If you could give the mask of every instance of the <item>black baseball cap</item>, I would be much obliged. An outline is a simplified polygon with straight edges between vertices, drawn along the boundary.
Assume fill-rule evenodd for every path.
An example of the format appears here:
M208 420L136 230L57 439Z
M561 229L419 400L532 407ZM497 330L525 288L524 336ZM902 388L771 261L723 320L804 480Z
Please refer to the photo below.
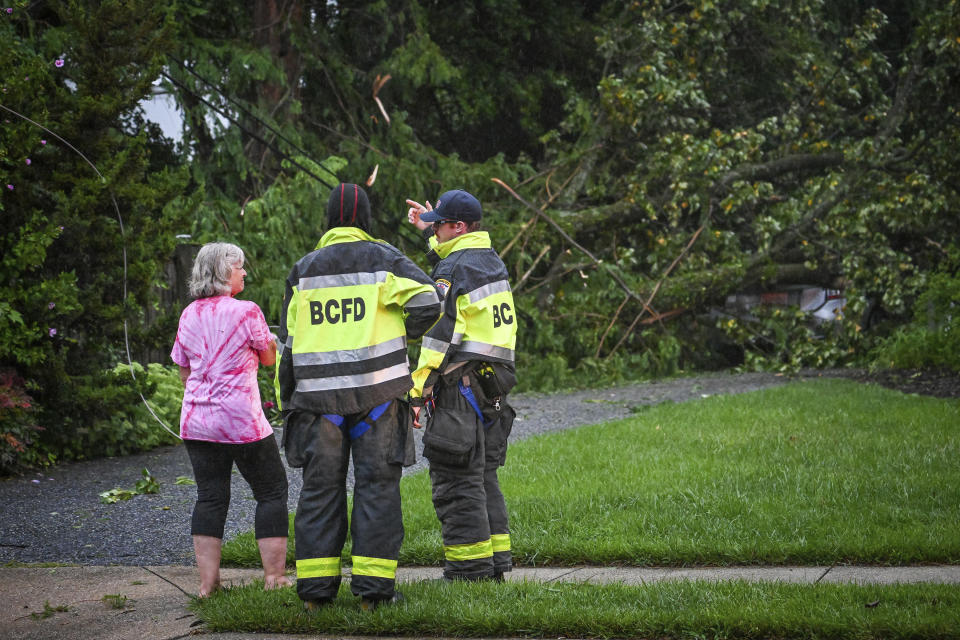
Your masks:
M462 190L451 190L442 194L437 202L436 208L420 215L420 220L427 222L434 222L444 220L472 222L479 221L482 217L482 208L480 202L471 194Z

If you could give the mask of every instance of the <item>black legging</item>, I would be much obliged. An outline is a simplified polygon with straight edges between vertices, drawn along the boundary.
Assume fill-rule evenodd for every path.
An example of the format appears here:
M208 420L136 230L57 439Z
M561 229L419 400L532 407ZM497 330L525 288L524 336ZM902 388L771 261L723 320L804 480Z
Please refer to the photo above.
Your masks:
M251 488L257 504L255 515L255 538L286 537L288 533L288 518L287 507L288 481L275 438L272 434L256 442L238 444L220 443L196 440L183 440L192 464L197 487L197 501L192 515L191 534L222 538L230 499L232 466L235 461L239 471Z

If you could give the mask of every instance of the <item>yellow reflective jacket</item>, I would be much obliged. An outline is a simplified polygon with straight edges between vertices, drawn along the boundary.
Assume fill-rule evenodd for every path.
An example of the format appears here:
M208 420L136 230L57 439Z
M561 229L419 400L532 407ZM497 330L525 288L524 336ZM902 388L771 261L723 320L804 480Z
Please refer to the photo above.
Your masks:
M491 246L489 233L480 231L464 234L443 243L437 243L434 237L430 238L431 253L439 259L431 275L444 296L443 312L439 321L424 335L417 369L414 373L414 386L411 397L422 397L425 388L433 388L437 378L450 364L467 361L478 361L502 364L513 370L517 327L517 321L513 297L505 265Z
M281 347L276 370L277 398L281 409L304 409L312 412L344 415L365 412L386 401L403 395L413 386L407 355L407 340L419 338L437 319L440 312L440 299L431 279L399 250L354 227L335 227L324 234L314 251L299 260L289 274L278 336Z

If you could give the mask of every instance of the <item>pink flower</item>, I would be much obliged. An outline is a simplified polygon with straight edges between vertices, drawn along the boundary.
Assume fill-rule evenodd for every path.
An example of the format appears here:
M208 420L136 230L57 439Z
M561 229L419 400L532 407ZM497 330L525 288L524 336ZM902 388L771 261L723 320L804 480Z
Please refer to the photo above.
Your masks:
M55 61L55 65L58 69L59 68L63 67L64 63L64 60L62 59L58 59Z
M52 309L51 310L56 306L54 302L53 303L52 301L48 303L48 309Z
M57 333L57 329L55 328L49 328L48 333L48 334L50 337L54 337Z
M27 166L31 165L32 164L32 160L30 158L26 158L26 160L25 161Z
M47 143L48 142L44 139L41 139L40 143L42 144L40 145L46 145Z
M271 409L275 407L274 403L270 401L267 401L263 403L264 408L267 409Z
M13 189L14 191L14 185L10 184L7 184L7 189L12 191Z
M13 13L13 8L6 8L6 13L11 14Z

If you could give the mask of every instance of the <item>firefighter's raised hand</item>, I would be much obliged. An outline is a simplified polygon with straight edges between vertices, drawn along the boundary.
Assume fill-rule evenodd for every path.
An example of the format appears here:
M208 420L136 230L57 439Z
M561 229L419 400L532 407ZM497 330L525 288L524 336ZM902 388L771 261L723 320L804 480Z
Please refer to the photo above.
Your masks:
M411 199L407 199L406 202L409 206L408 213L408 221L418 229L422 231L431 226L431 223L420 220L420 215L425 212L434 210L431 204L428 200L425 205L419 203Z

